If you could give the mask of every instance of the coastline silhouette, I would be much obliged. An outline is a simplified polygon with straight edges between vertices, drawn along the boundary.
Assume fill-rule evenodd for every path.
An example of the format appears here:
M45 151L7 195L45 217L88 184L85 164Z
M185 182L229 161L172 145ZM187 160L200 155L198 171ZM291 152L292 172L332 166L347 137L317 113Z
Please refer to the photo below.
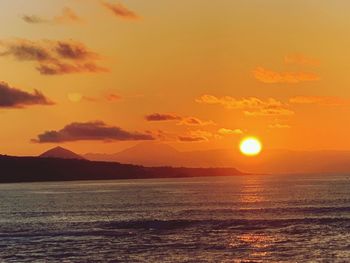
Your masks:
M230 176L243 175L243 173L234 168L189 168L181 167L177 168L171 167L148 167L110 162L103 162L91 161L80 159L73 159L33 157L17 157L0 155L0 164L2 176L0 178L0 183L59 181L90 180L105 180L128 179L174 178L211 176Z

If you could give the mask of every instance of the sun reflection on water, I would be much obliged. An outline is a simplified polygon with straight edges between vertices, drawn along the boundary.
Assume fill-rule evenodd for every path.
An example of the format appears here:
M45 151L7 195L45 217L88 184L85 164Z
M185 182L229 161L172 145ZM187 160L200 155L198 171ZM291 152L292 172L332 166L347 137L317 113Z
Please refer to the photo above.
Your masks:
M256 261L257 259L261 260L265 262L271 254L271 249L276 243L282 241L278 236L269 234L261 233L256 233L252 232L250 233L244 233L234 237L230 240L229 247L233 249L239 249L240 253L240 258L244 259L249 261L254 260L254 262L259 262L261 261ZM238 261L241 262L243 261Z
M246 177L245 185L243 187L240 194L239 199L242 203L256 203L266 201L266 198L264 194L264 186L261 182L261 180L257 180L254 178L250 178Z
M229 247L233 249L238 249L240 252L239 258L243 260L248 260L250 263L252 259L254 262L259 262L268 260L271 255L271 248L281 239L274 233L269 233L255 232L258 230L252 230L248 229L243 232L237 233L237 235L233 235L229 241ZM251 177L245 177L244 180L245 180L238 197L241 204L241 209L251 209L260 208L262 203L268 201L266 190L266 186L264 185L263 180L259 180L259 178ZM256 214L254 219L262 219L263 215ZM253 219L250 216L247 220Z

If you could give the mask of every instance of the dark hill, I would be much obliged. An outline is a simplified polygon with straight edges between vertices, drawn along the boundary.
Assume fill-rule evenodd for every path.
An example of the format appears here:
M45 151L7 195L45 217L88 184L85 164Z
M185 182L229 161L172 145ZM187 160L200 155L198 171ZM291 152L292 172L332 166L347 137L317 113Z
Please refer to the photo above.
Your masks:
M40 155L39 157L44 158L54 158L71 159L86 159L81 156L71 151L61 147L56 147L54 148L49 150Z
M94 162L85 160L69 159L48 158L28 157L20 157L0 156L0 166L1 168L0 183L26 182L51 181L95 180L130 179L170 178L196 177L205 176L231 176L244 174L233 168L182 168L160 167L147 167L109 162Z

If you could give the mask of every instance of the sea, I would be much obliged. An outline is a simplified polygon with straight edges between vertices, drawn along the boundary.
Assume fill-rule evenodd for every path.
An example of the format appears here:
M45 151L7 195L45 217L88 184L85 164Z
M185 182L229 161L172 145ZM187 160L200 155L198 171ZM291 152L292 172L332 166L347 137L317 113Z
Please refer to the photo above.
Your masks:
M135 180L32 183L4 184L0 185L0 262L350 262L350 175L247 175L246 176Z

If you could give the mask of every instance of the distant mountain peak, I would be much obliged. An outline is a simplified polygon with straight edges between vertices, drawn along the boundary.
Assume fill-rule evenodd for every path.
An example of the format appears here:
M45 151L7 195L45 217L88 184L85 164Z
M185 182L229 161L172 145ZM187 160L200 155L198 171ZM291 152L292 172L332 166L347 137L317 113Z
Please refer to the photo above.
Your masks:
M144 142L137 144L134 146L126 149L120 152L121 153L136 153L143 152L141 153L148 152L152 152L152 154L158 153L159 154L171 154L178 153L178 151L174 148L167 144L155 142Z
M71 151L60 146L57 146L39 155L39 157L44 158L52 158L69 159L85 159L85 158Z
M107 161L124 163L144 165L147 166L160 166L169 165L169 160L178 159L180 154L181 153L171 146L170 145L158 142L143 142L135 145L129 148L123 150L117 153L110 154L89 153L83 156L89 160L96 161Z

